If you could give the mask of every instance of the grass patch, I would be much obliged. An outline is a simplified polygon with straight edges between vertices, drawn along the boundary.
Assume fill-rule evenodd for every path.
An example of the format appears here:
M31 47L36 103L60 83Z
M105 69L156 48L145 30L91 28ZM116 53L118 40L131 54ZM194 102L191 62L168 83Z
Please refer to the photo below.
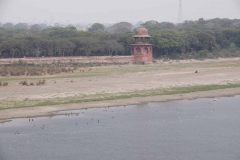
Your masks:
M181 94L195 92L202 91L206 91L231 88L236 88L240 87L240 82L236 83L221 84L201 85L189 86L179 87L165 88L161 88L146 90L138 90L129 92L109 93L101 93L89 95L84 95L84 94L73 96L61 98L60 97L56 98L40 99L26 99L22 100L10 99L11 98L1 100L0 103L0 110L7 109L18 108L22 108L38 106L46 106L53 105L66 104L75 103L90 102L97 101L110 100L123 99L135 97L144 97L151 96L166 95Z

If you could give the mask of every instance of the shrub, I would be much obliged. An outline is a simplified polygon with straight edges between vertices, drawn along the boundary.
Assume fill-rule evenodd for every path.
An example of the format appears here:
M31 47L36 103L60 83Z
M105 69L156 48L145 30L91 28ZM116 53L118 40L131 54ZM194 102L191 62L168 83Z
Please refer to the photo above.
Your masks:
M23 81L22 84L22 85L26 85L27 86L28 85L27 81Z
M7 86L8 84L8 82L3 82L3 86Z
M200 50L198 53L200 58L207 58L207 56L209 52L208 50Z
M1 74L3 77L7 76L7 73L5 72Z
M19 60L18 63L18 65L23 65L25 62L23 60Z
M180 55L178 54L173 54L168 57L171 59L180 59Z
M132 64L140 65L144 65L146 63L143 61L139 61L137 62L133 62Z
M2 86L2 82L0 80L0 86Z
M44 80L39 80L37 83L36 81L36 85L44 85L46 83L45 78Z
M34 83L32 82L31 81L30 86L34 86Z

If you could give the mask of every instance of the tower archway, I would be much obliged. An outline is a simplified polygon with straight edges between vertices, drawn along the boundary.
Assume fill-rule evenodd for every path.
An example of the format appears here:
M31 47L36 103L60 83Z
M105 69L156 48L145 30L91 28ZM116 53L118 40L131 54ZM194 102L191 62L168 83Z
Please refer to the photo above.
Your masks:
M138 46L136 49L136 54L140 54L141 52L141 50Z
M144 54L148 54L148 48L146 46L144 49Z

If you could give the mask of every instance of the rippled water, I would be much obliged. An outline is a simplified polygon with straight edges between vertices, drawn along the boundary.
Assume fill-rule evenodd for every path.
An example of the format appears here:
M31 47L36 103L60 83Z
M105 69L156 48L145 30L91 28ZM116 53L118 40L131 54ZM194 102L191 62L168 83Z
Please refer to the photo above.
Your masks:
M155 160L164 159L193 160L240 160L240 96L235 97L208 99L186 100L158 103L152 103L134 106L106 108L102 108L64 112L61 113L68 114L50 118L48 117L35 118L29 122L29 119L16 119L11 122L0 125L0 160L77 160L81 159L86 160L94 160L98 159L109 160L121 160L125 159L136 160L144 160L148 159Z

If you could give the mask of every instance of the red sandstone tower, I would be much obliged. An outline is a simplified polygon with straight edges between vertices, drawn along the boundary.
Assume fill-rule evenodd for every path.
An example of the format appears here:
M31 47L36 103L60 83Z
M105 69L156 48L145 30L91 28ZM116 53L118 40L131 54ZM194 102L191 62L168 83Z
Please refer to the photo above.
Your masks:
M135 44L131 44L131 53L134 57L134 62L152 62L152 44L149 44L149 40L151 36L148 35L148 33L147 29L141 26L138 28L137 28L135 36L133 36L135 39Z

